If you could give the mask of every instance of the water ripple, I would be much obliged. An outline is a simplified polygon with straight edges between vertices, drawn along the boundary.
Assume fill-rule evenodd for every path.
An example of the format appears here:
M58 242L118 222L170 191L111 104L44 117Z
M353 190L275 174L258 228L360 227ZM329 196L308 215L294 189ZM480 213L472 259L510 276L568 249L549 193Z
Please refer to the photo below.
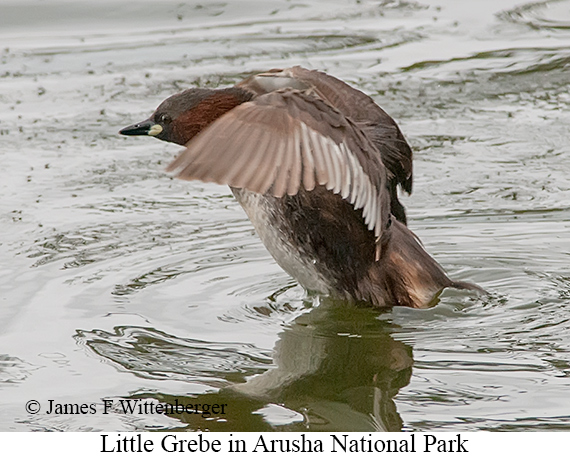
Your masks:
M539 30L544 29L558 29L565 30L570 29L570 7L567 0L547 0L549 1L530 2L499 14L499 18L517 23L526 25Z
M272 356L250 344L240 343L218 343L178 337L151 328L133 327L116 327L113 332L98 330L78 330L75 338L79 344L87 347L105 361L110 361L116 367L144 378L161 379L177 379L187 381L199 381L208 385L219 387L230 381L242 381L248 376L266 371L272 364Z

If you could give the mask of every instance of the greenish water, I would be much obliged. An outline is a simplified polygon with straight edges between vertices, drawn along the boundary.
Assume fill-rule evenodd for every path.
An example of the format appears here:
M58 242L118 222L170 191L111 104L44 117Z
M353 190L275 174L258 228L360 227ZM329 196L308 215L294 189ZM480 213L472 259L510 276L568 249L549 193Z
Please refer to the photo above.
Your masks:
M570 185L570 93L570 1L523 2L519 1L291 1L161 2L121 0L116 2L0 0L0 234L0 430L386 430L569 430L570 416L567 400L570 384ZM445 290L438 305L428 310L396 309L382 313L308 295L272 261L228 189L215 185L174 181L163 170L180 148L149 139L119 137L118 129L147 117L164 98L187 87L230 85L252 72L298 64L327 71L366 91L398 121L415 152L415 192L404 200L412 229L453 278L476 282L491 293L487 299ZM102 414L104 398L229 405L225 414L206 418L199 415ZM49 402L97 404L97 415L47 415ZM39 414L27 414L24 405L33 398L42 404Z

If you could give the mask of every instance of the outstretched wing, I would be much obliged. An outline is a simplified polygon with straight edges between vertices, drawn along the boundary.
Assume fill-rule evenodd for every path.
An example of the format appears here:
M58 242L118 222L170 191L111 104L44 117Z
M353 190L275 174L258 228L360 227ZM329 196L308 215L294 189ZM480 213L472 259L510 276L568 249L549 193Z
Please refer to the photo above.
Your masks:
M263 194L268 193L276 197L296 194L301 187L309 191L320 185L341 196L358 209L362 208L364 219L369 229L379 238L389 215L389 196L386 186L386 171L377 151L372 143L352 121L320 99L295 89L282 89L258 97L240 105L223 115L187 144L187 148L168 167L169 171L178 170L181 179L215 182Z
M285 87L297 88L301 90L311 88L324 100L354 122L367 134L381 154L383 162L389 172L404 191L411 194L413 181L413 153L395 121L367 95L342 81L328 74L315 70L309 70L298 66L282 70L276 69L247 78L238 85L258 95Z

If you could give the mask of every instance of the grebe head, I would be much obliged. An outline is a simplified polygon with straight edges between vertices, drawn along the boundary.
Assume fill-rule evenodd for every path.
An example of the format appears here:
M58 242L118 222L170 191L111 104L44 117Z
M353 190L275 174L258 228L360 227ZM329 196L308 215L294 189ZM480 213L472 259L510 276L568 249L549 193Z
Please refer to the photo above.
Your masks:
M129 136L138 135L145 135L152 136L161 140L178 144L183 146L208 125L225 113L240 104L251 99L253 94L235 87L226 89L217 90L196 88L190 89L174 95L163 101L149 118L141 122L131 125L120 130L120 134Z

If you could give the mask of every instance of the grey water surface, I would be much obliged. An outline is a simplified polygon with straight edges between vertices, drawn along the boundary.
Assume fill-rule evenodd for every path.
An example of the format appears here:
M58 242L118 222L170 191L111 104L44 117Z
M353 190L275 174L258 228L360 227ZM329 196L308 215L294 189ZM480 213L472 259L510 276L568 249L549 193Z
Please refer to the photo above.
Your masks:
M570 430L570 1L479 0L359 1L331 0L156 1L0 0L0 430L128 431L137 430L391 430ZM402 200L408 209L409 225L453 278L476 282L490 292L489 298L445 290L436 306L428 310L398 309L380 312L309 295L275 264L227 187L175 180L163 170L180 148L148 138L120 137L117 130L147 117L164 98L185 88L229 86L255 71L298 65L327 71L371 95L397 120L414 150L414 193ZM225 414L128 414L117 408L103 415L103 399L194 404L227 404ZM95 414L48 414L50 403L95 405ZM29 400L39 401L39 413L25 411Z

